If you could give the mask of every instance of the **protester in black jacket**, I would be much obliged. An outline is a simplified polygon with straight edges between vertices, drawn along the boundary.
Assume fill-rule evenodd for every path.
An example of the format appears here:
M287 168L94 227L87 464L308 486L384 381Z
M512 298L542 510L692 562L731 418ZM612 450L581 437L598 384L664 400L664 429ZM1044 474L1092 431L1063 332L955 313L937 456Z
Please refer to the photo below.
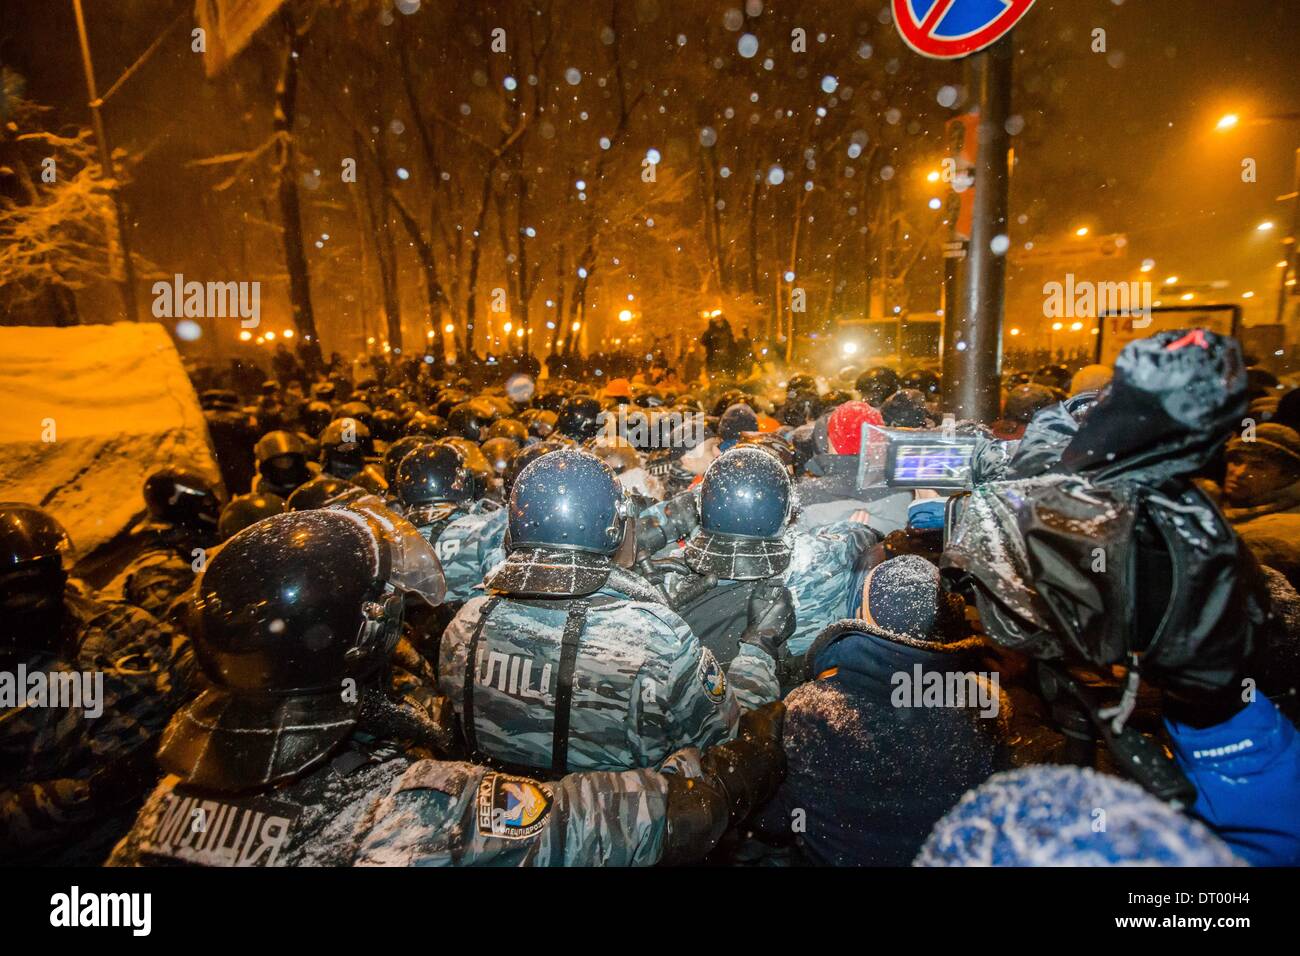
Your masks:
M824 865L908 865L934 824L965 792L1009 764L1006 728L1010 716L1006 698L1000 691L996 674L979 673L980 640L967 636L960 600L942 590L936 566L917 556L905 554L875 567L864 584L859 619L841 621L825 629L808 650L809 680L789 694L783 742L789 765L788 778L758 819L760 832L772 839L793 839L807 862Z

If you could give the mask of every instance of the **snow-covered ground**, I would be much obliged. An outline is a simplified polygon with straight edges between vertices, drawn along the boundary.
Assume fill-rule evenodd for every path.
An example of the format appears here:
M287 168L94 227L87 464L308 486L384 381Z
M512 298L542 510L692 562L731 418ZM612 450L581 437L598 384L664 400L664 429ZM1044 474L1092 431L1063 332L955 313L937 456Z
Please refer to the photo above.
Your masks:
M46 508L67 528L79 555L85 555L132 523L145 509L139 492L146 474L165 463L185 466L220 482L199 403L167 331L155 322L70 327L0 327L0 500L29 502Z

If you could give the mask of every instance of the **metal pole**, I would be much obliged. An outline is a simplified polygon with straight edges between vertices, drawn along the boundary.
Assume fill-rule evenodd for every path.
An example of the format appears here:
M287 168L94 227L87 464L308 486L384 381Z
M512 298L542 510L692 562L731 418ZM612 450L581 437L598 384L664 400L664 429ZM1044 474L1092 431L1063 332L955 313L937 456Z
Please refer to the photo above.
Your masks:
M977 80L980 108L972 236L961 284L960 323L951 345L957 353L951 364L957 380L945 383L946 400L958 417L991 422L998 415L1000 361L1005 282L1007 227L1008 161L1009 139L1005 125L1010 111L1012 48L1009 35L981 54L973 65ZM999 237L999 251L993 251L994 238Z
M101 172L114 183L111 193L117 225L118 237L124 265L124 277L120 287L126 316L133 321L140 321L136 303L135 280L126 210L117 179L117 173L103 123L101 112L102 103L97 94L94 71L81 0L73 0L90 108L101 162Z
M1288 275L1300 274L1300 257L1297 253L1297 243L1300 239L1300 147L1295 150L1295 158L1292 200L1292 220L1289 236L1283 238L1285 255L1279 287L1278 301L1275 321L1279 324L1284 324L1287 293L1287 284Z

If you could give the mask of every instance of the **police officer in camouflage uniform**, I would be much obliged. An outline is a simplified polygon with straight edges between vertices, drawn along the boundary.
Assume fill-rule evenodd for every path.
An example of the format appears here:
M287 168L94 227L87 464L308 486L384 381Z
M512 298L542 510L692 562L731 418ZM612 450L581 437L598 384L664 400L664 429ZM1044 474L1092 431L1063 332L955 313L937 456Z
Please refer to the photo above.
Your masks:
M483 580L487 550L491 550L491 539L479 533L502 509L494 503L475 501L475 482L460 451L452 445L428 444L409 452L397 466L392 492L400 509L433 546L442 565L447 584L447 601L458 606L472 596L473 588Z
M174 613L177 600L191 588L210 548L217 544L221 503L209 482L201 475L168 465L149 475L142 490L149 518L132 531L125 547L132 555L130 562L105 589L107 595L118 596L163 621Z
M154 778L153 748L172 711L193 689L194 667L183 641L145 612L123 603L97 600L67 574L71 545L64 530L51 516L32 505L3 503L0 508L0 857L6 864L29 863L97 864L129 823Z
M258 471L252 486L252 492L273 494L286 499L299 487L320 473L320 466L309 460L307 445L299 435L285 430L267 432L258 440L254 449Z
M759 446L740 445L713 460L699 488L699 525L679 552L651 563L658 573L647 571L671 596L691 587L691 579L716 578L716 587L697 588L694 597L674 602L703 643L725 662L739 649L752 598L783 584L789 591L797 621L781 655L782 686L792 686L802 671L799 659L820 629L848 615L850 602L865 573L865 565L878 536L864 525L847 520L810 532L789 525L794 502L787 466L774 454Z
M586 451L567 449L542 456L525 467L513 485L509 502L508 557L485 579L489 594L467 602L443 635L439 657L440 687L456 707L471 754L500 766L558 778L573 770L612 770L659 766L673 751L686 746L705 747L734 737L742 708L753 708L776 699L774 648L794 624L787 595L778 594L756 611L729 672L707 651L655 587L626 569L636 549L628 501L611 468Z
M647 864L691 860L709 851L724 829L772 794L783 771L779 705L755 717L743 737L717 752L678 754L675 779L648 771L574 776L554 786L468 764L435 760L452 742L437 706L388 692L383 676L408 597L437 601L442 591L436 556L414 528L370 500L336 508L275 516L231 539L202 577L196 644L213 687L169 725L158 757L168 772L109 861L111 865L471 865ZM327 583L317 571L322 559L333 573Z

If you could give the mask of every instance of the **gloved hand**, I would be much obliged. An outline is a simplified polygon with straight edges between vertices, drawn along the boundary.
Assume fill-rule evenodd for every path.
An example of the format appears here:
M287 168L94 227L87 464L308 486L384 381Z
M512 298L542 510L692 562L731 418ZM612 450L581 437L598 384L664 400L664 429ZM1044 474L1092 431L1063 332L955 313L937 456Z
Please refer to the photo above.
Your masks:
M775 660L779 649L794 632L796 619L792 596L787 588L777 580L769 579L757 583L751 592L747 606L748 624L740 639L741 644L751 644L761 649Z
M778 701L742 715L739 737L708 749L699 758L700 776L688 777L678 772L666 774L668 794L664 848L661 862L668 865L690 862L702 858L715 846L727 827L741 822L773 795L785 775L786 760L781 741L785 705Z
M651 561L647 560L637 563L636 570L664 594L670 607L676 609L683 607L717 586L718 578L712 574L699 575L682 560L675 558L665 558Z

